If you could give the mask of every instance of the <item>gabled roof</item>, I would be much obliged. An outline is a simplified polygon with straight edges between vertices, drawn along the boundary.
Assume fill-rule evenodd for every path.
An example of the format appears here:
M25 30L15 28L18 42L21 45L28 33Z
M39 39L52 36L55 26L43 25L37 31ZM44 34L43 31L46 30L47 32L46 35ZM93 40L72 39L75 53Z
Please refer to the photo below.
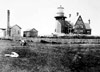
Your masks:
M34 28L30 29L25 30L27 31L32 31L39 32Z
M62 25L66 27L71 26L73 26L69 23L71 22L60 20L59 21Z
M81 16L82 15L80 15L77 20L74 26L74 28L83 29L84 28L85 30L85 25Z
M77 20L75 24L75 25L80 24L84 24L83 20L81 16L82 15L80 15Z
M90 24L88 23L84 23L82 18L81 15L80 15L77 20L75 24L76 25L81 25L85 26L86 29L91 29L90 26Z
M90 26L90 24L88 23L84 23L86 29L91 29Z
M38 32L35 28L31 29L34 31L37 31Z
M15 27L16 26L20 28L21 30L21 27L20 26L16 24L17 25L12 26L11 28Z

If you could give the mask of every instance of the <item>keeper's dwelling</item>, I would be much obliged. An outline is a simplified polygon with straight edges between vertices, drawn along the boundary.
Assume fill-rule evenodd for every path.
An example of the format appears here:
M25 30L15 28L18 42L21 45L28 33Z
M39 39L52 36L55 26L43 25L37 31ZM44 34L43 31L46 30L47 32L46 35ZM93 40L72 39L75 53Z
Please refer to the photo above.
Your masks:
M74 26L74 33L77 34L91 34L91 30L90 25L89 23L84 23L82 18L81 15L80 15L77 20Z

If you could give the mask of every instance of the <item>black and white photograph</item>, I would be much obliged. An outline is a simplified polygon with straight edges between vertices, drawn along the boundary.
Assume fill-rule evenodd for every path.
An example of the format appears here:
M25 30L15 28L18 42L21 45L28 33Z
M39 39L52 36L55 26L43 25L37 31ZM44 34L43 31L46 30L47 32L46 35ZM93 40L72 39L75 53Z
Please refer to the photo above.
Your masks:
M0 72L100 72L100 26L100 21L99 23L100 17L100 1L98 0L0 0Z

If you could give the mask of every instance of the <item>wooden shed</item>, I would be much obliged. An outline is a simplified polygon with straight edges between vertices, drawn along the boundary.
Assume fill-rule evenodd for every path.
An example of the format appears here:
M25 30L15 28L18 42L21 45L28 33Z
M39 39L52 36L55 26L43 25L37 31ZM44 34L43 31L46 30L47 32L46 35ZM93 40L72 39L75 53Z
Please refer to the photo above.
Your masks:
M38 31L34 28L30 29L29 29L23 32L23 37L37 37L38 35Z

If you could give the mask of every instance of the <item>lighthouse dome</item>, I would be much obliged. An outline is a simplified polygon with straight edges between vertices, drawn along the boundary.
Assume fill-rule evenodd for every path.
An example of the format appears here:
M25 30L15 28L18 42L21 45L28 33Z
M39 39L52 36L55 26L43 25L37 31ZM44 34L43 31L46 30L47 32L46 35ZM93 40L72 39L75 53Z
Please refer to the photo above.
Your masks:
M58 9L57 14L59 16L64 16L64 14L63 9L65 8L60 5L61 6L56 9Z
M60 5L61 6L56 9L58 9L57 14L57 16L64 16L64 12L63 9L65 8Z

